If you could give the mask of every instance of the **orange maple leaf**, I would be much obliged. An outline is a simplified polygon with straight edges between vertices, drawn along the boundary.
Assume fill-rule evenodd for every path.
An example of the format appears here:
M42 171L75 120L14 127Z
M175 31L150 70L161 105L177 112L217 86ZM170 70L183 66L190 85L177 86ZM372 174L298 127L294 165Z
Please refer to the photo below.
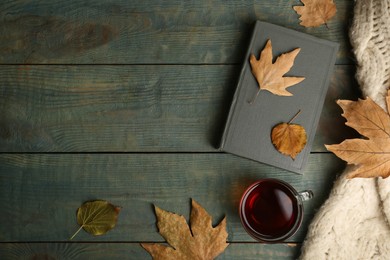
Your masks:
M228 244L226 241L228 235L226 231L226 217L221 221L219 225L214 228L212 226L212 218L198 203L192 200L192 207L190 219L191 225L191 230L189 227L184 217L170 212L165 211L157 207L155 209L158 223L157 224L160 233L172 247L157 244L141 243L142 247L150 253L154 259L169 259L176 260L187 259L212 260L224 251Z
M323 24L327 25L327 21L333 17L336 13L337 9L335 3L331 0L300 0L305 6L294 6L293 8L300 16L301 21L300 25L307 27L317 27Z
M349 173L348 178L361 177L381 177L385 178L390 176L390 115L372 100L368 98L365 100L352 101L346 100L340 100L337 102L342 108L344 112L343 116L347 119L346 125L353 128L369 139L348 139L339 144L333 145L326 145L327 149L335 154L340 158L346 161L350 164L354 164L358 167ZM390 110L390 90L386 99L388 112Z
M292 96L292 93L291 93L285 89L300 82L304 80L304 77L284 77L283 75L289 71L293 65L296 57L300 51L300 48L297 48L290 52L282 54L276 60L274 64L272 61L273 57L272 52L272 45L271 40L268 40L265 46L260 55L259 60L256 59L255 55L252 54L250 58L250 62L252 73L255 77L259 85L259 89L255 97L256 98L261 90L267 90L276 95L285 96ZM254 99L250 102L253 103Z

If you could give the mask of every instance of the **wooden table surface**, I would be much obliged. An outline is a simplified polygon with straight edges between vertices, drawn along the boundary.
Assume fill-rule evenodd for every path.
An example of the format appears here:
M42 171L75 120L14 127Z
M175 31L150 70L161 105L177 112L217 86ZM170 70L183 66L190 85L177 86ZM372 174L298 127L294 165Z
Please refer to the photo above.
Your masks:
M298 0L220 1L139 1L117 0L81 1L75 0L19 1L3 0L0 4L0 215L0 259L151 259L139 242L164 242L157 230L153 205L189 217L191 198L195 199L213 216L216 224L226 215L229 246L219 259L297 258L311 218L329 195L333 182L345 167L345 163L325 150L324 144L338 143L357 134L345 125L335 99L356 99L360 94L354 78L355 64L348 40L348 27L352 20L353 0L336 0L337 14L326 27L306 28L301 26L292 6L301 4ZM303 176L221 152L217 149L253 26L256 20L265 21L340 43L337 62L305 173ZM252 182L263 177L274 177L290 182L297 190L312 189L316 197L306 203L303 225L296 234L283 244L258 244L242 228L238 214L238 205L242 192ZM82 231L71 243L68 238L78 229L75 212L84 201L102 199L122 207L117 226L105 235L94 237Z

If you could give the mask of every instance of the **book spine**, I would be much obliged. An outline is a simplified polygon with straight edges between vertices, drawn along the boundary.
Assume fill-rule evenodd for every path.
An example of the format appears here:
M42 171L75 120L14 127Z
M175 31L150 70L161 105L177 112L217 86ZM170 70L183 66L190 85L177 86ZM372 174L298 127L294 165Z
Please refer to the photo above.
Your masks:
M246 53L245 58L242 64L241 69L240 75L237 82L237 86L235 92L230 108L228 116L223 133L220 143L219 148L219 150L223 150L225 144L229 133L232 118L234 114L235 109L238 95L240 91L241 85L239 84L240 80L244 75L246 68L247 65L248 67L248 60L251 53L252 47L256 33L257 29L260 25L261 21L256 21L255 25L253 29L252 34L250 38L249 46Z

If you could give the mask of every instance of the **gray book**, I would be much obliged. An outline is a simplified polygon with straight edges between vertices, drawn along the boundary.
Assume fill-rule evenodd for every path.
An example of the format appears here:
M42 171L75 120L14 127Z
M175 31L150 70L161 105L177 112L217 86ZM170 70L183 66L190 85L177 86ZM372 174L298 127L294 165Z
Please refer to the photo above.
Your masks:
M286 28L263 22L257 21L254 29L241 71L223 135L220 148L223 151L298 173L302 173L306 164L311 148L329 84L333 71L338 49L338 44ZM279 96L273 94L262 89L253 104L249 104L258 91L258 84L251 71L249 60L251 53L258 58L268 39L272 41L272 49L274 61L279 55L300 47L301 49L295 60L294 65L284 76L303 76L305 80L286 89L294 96ZM307 134L307 142L305 147L294 159L278 152L271 141L271 131L274 126L280 123L289 121L300 109L301 111L293 123L303 126Z

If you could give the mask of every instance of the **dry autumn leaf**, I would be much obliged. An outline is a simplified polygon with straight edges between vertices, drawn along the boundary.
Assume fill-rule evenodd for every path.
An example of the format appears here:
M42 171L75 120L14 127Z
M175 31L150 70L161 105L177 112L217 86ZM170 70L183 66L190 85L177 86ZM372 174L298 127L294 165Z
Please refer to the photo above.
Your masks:
M348 139L339 144L331 145L326 145L326 148L340 158L351 164L358 166L348 174L347 178L364 177L364 178L375 177L381 177L385 178L390 176L390 115L371 99L367 98L366 100L351 101L347 100L340 100L337 102L344 111L343 115L347 120L346 124L356 130L362 135L369 139ZM390 90L386 98L387 106L387 110L390 111Z
M278 151L283 154L289 156L294 160L298 154L302 151L305 146L307 141L307 137L305 129L300 125L291 123L296 117L300 112L300 111L287 123L281 123L277 125L272 129L271 134L271 139L273 144Z
M282 54L276 59L275 63L272 63L273 58L272 51L272 45L270 40L268 40L265 46L260 55L259 60L252 54L250 58L250 62L252 73L255 77L259 85L259 89L256 94L254 98L250 103L253 103L255 98L259 95L260 90L267 90L276 95L283 96L292 96L292 93L291 93L285 89L300 82L304 80L304 77L284 77L283 75L289 71L293 65L294 61L300 50L300 48L297 48L290 52Z
M336 13L336 6L333 0L300 0L305 6L294 6L293 9L300 15L301 25L305 27L317 27L323 24L327 25L327 21L333 17Z
M175 260L190 259L209 260L213 259L223 252L228 245L226 241L228 235L226 231L226 217L214 229L212 226L212 218L198 203L192 200L192 206L190 219L191 227L190 229L184 217L176 214L165 211L157 207L155 207L159 232L166 240L171 247L158 244L141 243L142 247L149 252L154 259L170 259Z
M71 240L83 229L87 232L93 235L102 235L110 230L115 227L120 210L120 208L113 205L106 201L100 200L95 201L85 202L77 211L77 221L80 227L76 232L70 239Z

